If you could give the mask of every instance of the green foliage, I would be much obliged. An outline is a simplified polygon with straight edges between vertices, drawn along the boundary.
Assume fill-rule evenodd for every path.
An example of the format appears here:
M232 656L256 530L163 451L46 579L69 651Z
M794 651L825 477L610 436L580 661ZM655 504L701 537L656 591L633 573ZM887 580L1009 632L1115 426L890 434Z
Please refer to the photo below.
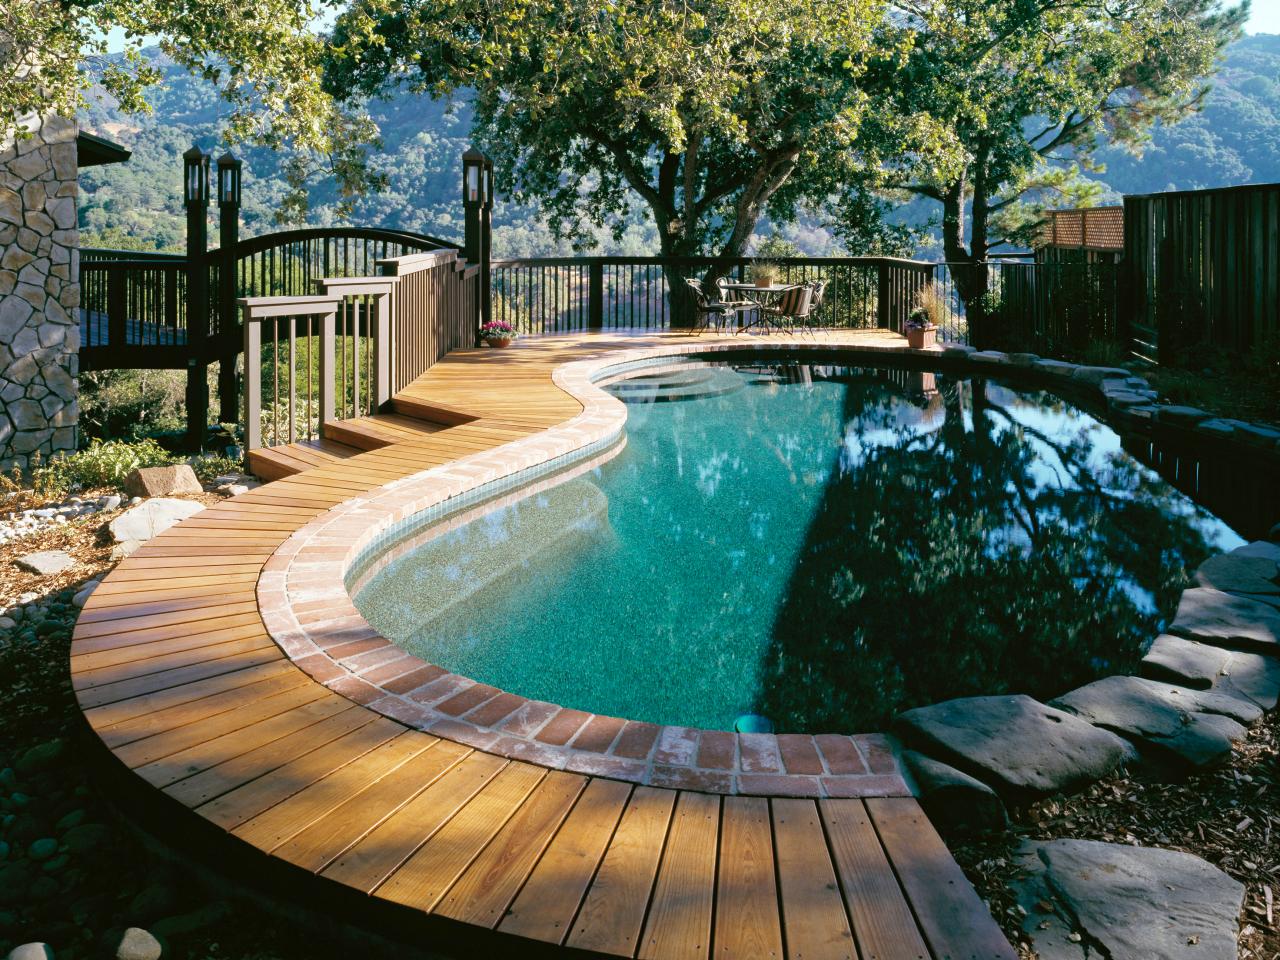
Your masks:
M88 447L68 455L56 457L32 471L32 487L53 496L63 496L76 489L122 488L124 480L130 471L141 467L160 466L174 462L173 456L152 439L143 439L132 441L92 441Z
M698 3L619 4L608 0L364 0L339 17L326 85L345 95L386 93L405 83L414 91L440 97L474 89L477 128L517 198L537 198L556 235L583 244L604 224L624 222L637 198L648 210L664 254L741 253L764 212L788 221L805 201L820 202L842 184L876 168L864 160L875 152L859 135L871 100L863 82L899 58L907 38L872 0L833 4L826 0L704 0ZM895 148L936 154L937 137L926 116L904 112L876 128L895 137Z
M172 370L110 370L85 373L80 375L80 429L85 436L104 439L117 438L136 438L160 432L179 430L184 426L185 372Z
M160 82L163 74L142 52L143 39L156 38L164 55L183 69L204 77L215 89L224 106L226 139L291 149L291 186L322 165L336 176L346 194L378 183L363 161L365 144L375 139L376 127L360 110L340 110L320 85L320 60L326 41L312 26L321 6L308 0L265 0L233 6L214 0L11 0L0 9L0 48L6 83L0 86L0 139L15 132L25 115L50 109L70 118L89 104L89 89L94 82L128 115L147 111L146 91ZM106 57L109 33L124 34L126 46L124 56Z
M908 64L892 91L891 116L926 108L947 130L964 161L959 167L935 164L926 156L900 165L899 184L942 204L944 253L949 261L984 260L988 245L1024 237L1031 217L1021 202L1042 206L1081 201L1080 171L1093 165L1096 150L1107 143L1131 148L1143 144L1154 124L1174 122L1199 108L1205 93L1204 78L1212 72L1224 47L1238 34L1245 15L1240 8L1223 12L1215 0L1132 0L1116 5L1091 2L1063 4L1055 0L969 0L944 2L911 3L909 21L917 33ZM961 293L972 303L984 292L980 275L960 279Z
M215 454L206 454L190 459L190 464L197 477L201 482L206 484L223 475L238 473L242 471L243 465L241 461L227 456Z

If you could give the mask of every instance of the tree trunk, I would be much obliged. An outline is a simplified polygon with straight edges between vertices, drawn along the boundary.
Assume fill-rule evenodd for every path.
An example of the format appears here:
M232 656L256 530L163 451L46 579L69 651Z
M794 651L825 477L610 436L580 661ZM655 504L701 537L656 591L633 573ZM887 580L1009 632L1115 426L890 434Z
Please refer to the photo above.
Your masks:
M986 259L987 206L985 164L980 163L975 183L973 219L969 247L965 243L965 207L969 197L969 186L967 173L950 185L943 194L943 219L942 228L944 253L953 281L965 307L971 345L985 349L991 340L990 319L985 312L985 296L988 290L988 273Z

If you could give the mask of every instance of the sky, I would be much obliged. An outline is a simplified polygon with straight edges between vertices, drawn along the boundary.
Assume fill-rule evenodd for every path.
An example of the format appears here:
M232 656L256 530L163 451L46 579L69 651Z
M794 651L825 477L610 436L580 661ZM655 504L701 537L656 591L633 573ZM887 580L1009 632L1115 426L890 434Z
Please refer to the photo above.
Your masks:
M1246 30L1251 33L1273 33L1280 34L1280 0L1253 0L1250 20ZM122 30L116 29L107 34L110 52L121 52L124 44L124 35Z

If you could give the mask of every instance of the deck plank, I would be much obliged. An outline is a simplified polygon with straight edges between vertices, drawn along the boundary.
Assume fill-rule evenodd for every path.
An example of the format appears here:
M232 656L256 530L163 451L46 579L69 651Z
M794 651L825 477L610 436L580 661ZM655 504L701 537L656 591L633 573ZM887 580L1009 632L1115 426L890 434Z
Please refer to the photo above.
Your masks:
M928 960L929 954L913 915L873 826L863 801L855 799L824 799L819 802L819 810L826 829L837 872L862 960Z
M632 957L638 948L646 913L675 804L676 793L649 787L637 787L634 792L593 882L566 945L586 951Z
M857 952L816 805L810 799L773 799L772 808L781 905L788 957L794 960L857 960Z
M503 932L557 944L564 940L625 808L632 789L631 785L614 780L594 779L586 787L583 794L498 927Z
M768 799L756 797L726 797L724 801L716 895L715 955L726 960L742 957L765 958L782 958L783 950L769 805Z
M888 856L894 864L935 960L1016 960L1017 955L992 920L985 906L914 799L868 798L865 803Z
M667 958L674 960L695 960L709 955L721 797L697 793L680 793L677 803L638 954L644 960Z

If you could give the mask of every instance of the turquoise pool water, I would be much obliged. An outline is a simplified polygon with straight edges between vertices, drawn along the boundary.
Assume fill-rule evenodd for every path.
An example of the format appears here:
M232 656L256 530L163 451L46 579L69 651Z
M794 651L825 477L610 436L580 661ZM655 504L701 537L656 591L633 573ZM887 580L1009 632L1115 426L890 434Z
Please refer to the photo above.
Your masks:
M949 697L1015 691L1046 698L1103 674L1128 671L1172 611L1189 572L1212 552L1244 541L1124 451L1118 435L1085 412L1051 395L987 381L900 370L780 365L650 374L610 388L630 402L626 448L598 469L498 508L420 546L372 576L355 600L373 626L419 656L499 688L601 714L728 730L741 713L765 714L780 732L872 729L902 708Z

